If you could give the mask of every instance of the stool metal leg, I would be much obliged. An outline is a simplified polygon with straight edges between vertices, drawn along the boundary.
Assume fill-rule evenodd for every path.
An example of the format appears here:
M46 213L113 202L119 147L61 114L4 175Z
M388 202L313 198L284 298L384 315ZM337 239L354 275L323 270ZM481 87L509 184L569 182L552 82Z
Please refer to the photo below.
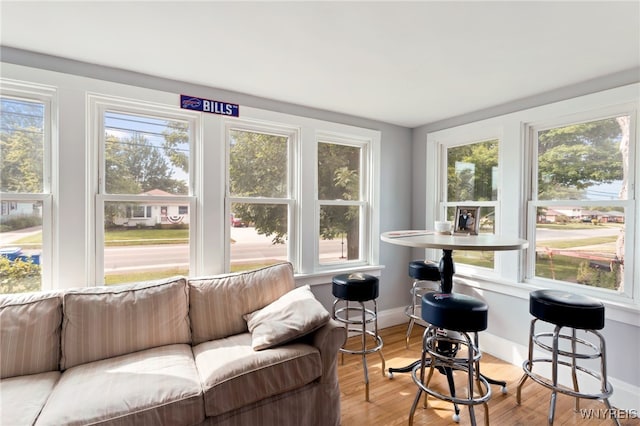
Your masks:
M555 328L553 332L552 353L552 385L553 385L548 416L548 424L552 426L554 420L556 403L558 383L558 345L560 330L562 327L558 325Z
M473 400L474 388L474 355L473 346L469 340L467 366L468 364L468 387L467 396L469 400ZM468 406L471 424L476 425L474 406L470 404ZM468 340L469 338L466 333L462 333Z
M423 334L423 343L421 356L420 363L415 365L415 368L412 371L415 371L416 368L420 368L420 382L425 384L427 387L432 377L435 361L432 356L431 358L429 374L425 383L425 376L426 356L427 352L426 347L426 340L429 334L430 328L426 328ZM413 426L413 420L414 414L420 399L423 391L419 385L414 401L410 410L409 419L409 426ZM425 410L428 404L427 400L429 395L425 392L424 403L423 403Z
M419 299L420 286L417 285L420 281L416 279L413 283L410 291L411 299L411 304L405 309L405 313L409 318L409 323L407 328L405 346L409 350L410 337L417 318L416 310L416 306L420 306L415 299Z
M533 368L533 338L535 331L535 324L538 318L534 318L530 324L529 340L528 347L528 357L524 364L529 366L527 367L532 370ZM525 373L521 377L517 386L516 399L517 404L520 405L521 403L521 391L522 387L526 381L528 379L529 375Z
M601 391L604 395L609 392L609 386L607 382L606 355L606 350L605 339L599 332L591 331L599 338L600 344L601 387ZM613 409L608 397L604 397L603 401L608 410L609 413L612 413L612 417L614 422L617 426L621 426L617 415Z
M364 304L361 302L357 302L360 304L362 311L362 333L361 337L362 341L362 362L364 371L365 385L365 399L368 403L369 399L369 384L368 371L366 357L366 335L367 337L366 328L366 312ZM376 330L376 336L377 334L377 328Z
M571 350L572 354L571 359L571 371L574 390L577 394L579 391L579 387L577 377L577 359L576 355L577 351L577 346L576 329L572 327ZM579 412L579 408L580 398L576 397L575 400L575 404L574 408L575 412Z
M474 365L476 377L475 378L479 394L482 395L484 392L480 378L482 377L480 370L480 362L481 361L477 360ZM484 409L485 425L489 425L489 411L488 402L483 402ZM474 343L476 348L479 348L479 342L478 333L474 331ZM492 381L485 377L485 378L490 384Z
M337 309L336 310L338 303L342 300L336 298L333 303L333 305L332 318L336 319L337 317L336 313ZM340 352L341 356L341 364L344 365L344 352ZM348 322L345 322L345 328L348 339L349 328L348 330ZM347 303L347 320L348 318L348 301Z
M409 318L409 322L406 334L405 346L408 350L410 338L415 321L415 308L416 304L415 301L415 297L416 287L417 281L414 280L411 291L410 290L411 298L411 304L408 311L410 311Z
M374 331L375 335L374 340L377 345L378 343L379 335L378 331L377 310L377 300L373 300L375 316L374 321ZM385 371L386 365L382 350L377 351L381 359L381 373L383 377L386 377Z

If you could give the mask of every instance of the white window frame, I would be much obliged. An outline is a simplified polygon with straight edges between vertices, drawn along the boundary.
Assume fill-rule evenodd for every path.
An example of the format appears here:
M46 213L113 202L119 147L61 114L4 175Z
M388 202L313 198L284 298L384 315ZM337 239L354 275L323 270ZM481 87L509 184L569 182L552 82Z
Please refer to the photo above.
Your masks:
M497 126L480 126L482 127L468 130L463 127L432 138L432 144L438 159L439 166L435 178L434 188L439 188L439 191L433 191L437 198L433 204L434 208L428 209L427 217L434 218L427 222L427 229L433 229L433 221L445 221L447 209L460 206L481 207L494 207L495 234L500 234L502 229L501 200L502 195L504 154L503 143L503 133L501 128ZM498 150L498 180L496 200L488 201L448 201L448 149L485 142L497 140L499 145ZM483 267L460 263L455 264L457 273L470 276L490 276L493 280L500 275L504 263L502 253L496 251L492 268ZM436 260L440 258L442 251L428 250L430 258ZM431 187L429 181L426 187Z
M93 212L92 228L94 232L89 234L89 247L93 247L89 272L95 285L104 285L104 206L108 202L143 204L150 202L172 204L178 203L189 206L190 215L189 232L189 274L197 273L198 227L197 199L201 187L198 183L199 170L195 169L198 162L200 142L200 119L199 114L182 110L178 107L98 94L88 93L89 114L88 125L88 139L93 142L89 144L89 155L92 160L90 178L93 197L89 197L90 201L89 211ZM148 116L172 120L187 121L189 125L190 152L189 161L189 194L184 196L158 196L122 194L107 194L105 190L104 150L105 144L104 114L108 111L116 111L121 113Z
M345 268L354 268L369 265L373 256L371 248L371 233L367 231L371 228L372 209L370 201L373 197L371 168L372 162L371 151L372 139L323 131L316 134L316 160L314 164L315 186L315 215L314 226L316 238L316 242L314 246L314 271L328 271ZM318 146L321 142L339 145L356 147L360 149L360 169L359 200L320 200L318 196L319 189L317 156ZM359 230L359 241L360 255L358 259L342 262L320 264L319 258L320 228L320 211L322 206L333 206L358 207L360 211Z
M41 193L0 193L1 201L26 202L34 201L42 203L42 250L40 259L41 273L41 290L49 290L55 288L53 277L58 261L56 252L53 248L58 240L57 236L56 215L54 209L54 198L57 194L58 182L58 156L58 95L55 87L24 82L16 80L0 78L0 96L30 102L36 102L44 104L44 115L43 124L44 128L43 153L43 188Z
M527 282L540 286L557 288L566 291L580 292L595 297L630 302L634 296L634 268L640 267L634 257L633 234L637 227L636 214L636 189L637 172L636 149L638 141L637 130L637 105L632 103L625 103L603 108L597 108L583 112L531 123L527 123L525 132L527 148L531 159L536 159L538 142L537 135L539 131L610 118L628 115L630 119L629 139L628 191L626 200L591 201L587 200L538 200L538 161L529 161L530 167L528 171L530 177L529 188L529 199L527 213L527 238L532 249L528 253L526 274ZM542 278L535 275L536 218L537 206L583 206L587 204L593 206L612 206L625 208L625 253L630 262L625 262L624 275L624 285L622 290L617 291L563 281Z
M298 189L297 171L299 167L299 159L300 129L291 125L247 119L238 119L234 120L226 120L224 126L225 160L225 218L231 217L231 203L256 204L286 205L288 213L288 231L287 258L295 264L295 253L299 252L297 233L298 214L295 208L298 198ZM232 130L244 132L261 133L286 138L288 142L287 151L288 162L287 167L287 194L282 198L260 197L239 197L230 195L230 144L229 135ZM231 252L230 247L231 231L228 219L225 223L225 264L225 271L229 272L231 265Z

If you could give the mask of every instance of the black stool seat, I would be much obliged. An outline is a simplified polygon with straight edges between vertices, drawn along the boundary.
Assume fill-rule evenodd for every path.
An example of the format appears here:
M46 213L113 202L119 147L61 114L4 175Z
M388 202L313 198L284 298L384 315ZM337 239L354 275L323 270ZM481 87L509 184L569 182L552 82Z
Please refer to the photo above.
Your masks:
M425 260L416 260L409 263L408 271L408 275L413 278L417 280L434 281L440 281L441 277L439 269L438 264L434 262Z
M605 307L600 301L584 296L556 290L545 289L530 292L530 313L537 318L543 321L557 325L586 330L599 330L604 328L605 318Z
M443 293L431 292L424 295L422 299L422 316L425 321L437 327L450 330L466 332L477 332L487 329L487 324L488 308L487 304L473 297L457 293Z
M370 275L359 273L354 273L350 274L343 274L332 277L332 295L337 298L348 301L367 301L376 299L379 294L379 281L377 277Z

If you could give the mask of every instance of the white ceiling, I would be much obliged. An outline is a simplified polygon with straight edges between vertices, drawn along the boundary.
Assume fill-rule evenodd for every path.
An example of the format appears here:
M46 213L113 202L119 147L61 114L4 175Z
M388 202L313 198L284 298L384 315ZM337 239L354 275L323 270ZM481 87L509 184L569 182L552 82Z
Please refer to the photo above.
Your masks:
M154 1L102 2L0 1L0 41L2 45L273 99L412 127L492 107L569 85L640 66L640 1L504 2L457 1L439 2L224 2L212 1L180 2Z

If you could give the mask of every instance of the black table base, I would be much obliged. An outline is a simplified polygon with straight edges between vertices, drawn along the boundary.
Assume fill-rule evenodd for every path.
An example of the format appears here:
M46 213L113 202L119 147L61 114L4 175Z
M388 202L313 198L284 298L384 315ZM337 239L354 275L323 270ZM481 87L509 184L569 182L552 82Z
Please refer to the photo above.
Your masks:
M455 272L455 268L452 256L452 250L444 249L439 264L439 269L441 276L441 293L451 293L453 289L453 276ZM419 359L406 366L388 369L389 378L393 378L393 373L410 373L416 366L422 364ZM453 375L451 368L437 367L438 371L442 374L447 376L447 378L452 396L455 396L455 388L453 382ZM496 380L488 377L481 373L480 375L486 379L488 383L501 386L503 394L507 391L507 385L506 381ZM453 354L454 357L457 352L457 347L452 352L449 348L447 355ZM454 403L456 414L460 413L458 407Z

